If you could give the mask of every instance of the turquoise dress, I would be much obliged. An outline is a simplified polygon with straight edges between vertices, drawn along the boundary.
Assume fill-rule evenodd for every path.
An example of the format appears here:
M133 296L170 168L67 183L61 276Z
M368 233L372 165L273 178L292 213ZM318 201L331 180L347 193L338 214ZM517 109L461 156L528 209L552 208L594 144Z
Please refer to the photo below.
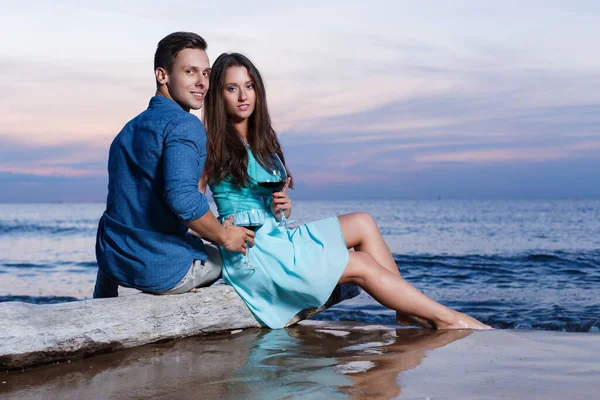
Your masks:
M322 305L326 302L340 278L349 260L349 254L336 216L305 224L293 229L278 228L278 221L271 212L269 205L270 197L265 197L262 191L255 183L247 187L239 187L225 180L210 187L217 206L220 222L232 215L262 225L256 231L254 246L249 249L248 256L252 269L243 267L244 257L241 253L230 252L221 248L221 253L223 260L223 279L235 289L258 320L263 324L273 329L282 328L301 310ZM253 182L260 181L266 172L248 149L248 174Z

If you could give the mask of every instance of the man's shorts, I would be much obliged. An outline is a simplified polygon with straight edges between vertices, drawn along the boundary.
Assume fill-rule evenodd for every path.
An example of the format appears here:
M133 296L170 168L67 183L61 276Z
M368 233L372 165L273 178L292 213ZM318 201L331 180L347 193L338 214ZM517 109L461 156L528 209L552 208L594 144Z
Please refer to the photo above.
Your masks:
M177 285L170 289L162 291L154 291L144 290L145 292L162 295L167 294L179 294L187 292L195 288L210 286L221 277L222 263L222 258L218 247L212 243L204 241L204 245L209 258L205 261L195 260L187 273Z
M209 286L219 279L221 275L222 261L221 255L218 247L212 243L204 241L204 243L208 257L207 261L194 260L190 268L187 273L177 285L170 289L161 291L155 291L140 289L145 292L161 295L185 293L195 288ZM109 298L118 296L118 291L119 283L112 280L99 269L98 269L96 282L93 297L96 298Z

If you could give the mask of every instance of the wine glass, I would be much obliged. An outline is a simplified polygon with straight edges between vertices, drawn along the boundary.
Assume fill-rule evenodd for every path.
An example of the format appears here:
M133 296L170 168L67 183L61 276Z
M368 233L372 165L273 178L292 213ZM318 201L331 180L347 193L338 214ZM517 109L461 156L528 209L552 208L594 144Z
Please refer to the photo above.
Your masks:
M228 198L235 196L235 200L233 212L229 217L233 216L232 225L243 227L250 230L255 231L264 224L257 222L262 220L259 218L250 218L254 214L260 212L259 210L253 208L238 214L238 208L243 200L247 199L248 195L243 195L239 192L233 195L225 188L225 192ZM250 249L249 245L246 249L246 255L243 255L243 263L240 268L250 269L252 270L256 268L249 262L249 253Z
M243 227L250 230L255 231L263 224L255 222L250 220L248 214L239 215L234 213L234 219L232 223L233 225ZM246 255L244 255L244 259L243 263L242 268L249 269L256 269L249 261L249 255L250 249L249 245L246 249ZM250 213L254 213L257 211L253 209L246 212ZM236 206L237 209L237 203Z
M260 181L257 182L260 187L269 195L273 193L281 191L285 185L288 178L287 170L277 153L273 153L271 157L273 162L268 167L267 174L261 177ZM287 227L289 224L294 222L287 219L283 209L279 209L280 221L277 226L280 227Z

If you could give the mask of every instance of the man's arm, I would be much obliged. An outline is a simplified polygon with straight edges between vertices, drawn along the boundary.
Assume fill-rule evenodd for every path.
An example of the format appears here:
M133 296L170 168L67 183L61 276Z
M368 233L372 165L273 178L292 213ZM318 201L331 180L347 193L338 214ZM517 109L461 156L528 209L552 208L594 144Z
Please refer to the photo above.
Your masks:
M199 183L198 184L198 191L204 194L206 193L207 181L207 176L204 174L203 174L200 179Z
M207 199L204 194L198 191L198 184L203 168L206 155L204 131L200 122L192 119L196 117L189 116L193 118L186 118L179 121L166 131L163 156L164 166L164 186L165 200L177 218L200 236L217 243L229 251L235 251L244 253L248 243L253 244L254 232L244 228L232 226L230 222L220 224L210 210Z
M233 226L230 220L226 220L221 225L209 210L205 215L200 218L184 223L201 238L217 243L224 248L230 251L237 251L246 254L246 248L253 245L254 239L254 232L245 228Z

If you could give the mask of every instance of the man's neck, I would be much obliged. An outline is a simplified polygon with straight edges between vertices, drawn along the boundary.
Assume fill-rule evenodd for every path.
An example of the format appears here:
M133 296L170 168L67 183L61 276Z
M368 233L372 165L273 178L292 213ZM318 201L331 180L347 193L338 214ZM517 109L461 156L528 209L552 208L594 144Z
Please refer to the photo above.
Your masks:
M155 95L156 96L167 98L174 101L175 102L179 105L181 106L181 104L177 103L170 95L167 89L165 89L165 86L161 86L163 87L157 89ZM186 112L190 112L190 109L185 109L187 108L182 107Z

